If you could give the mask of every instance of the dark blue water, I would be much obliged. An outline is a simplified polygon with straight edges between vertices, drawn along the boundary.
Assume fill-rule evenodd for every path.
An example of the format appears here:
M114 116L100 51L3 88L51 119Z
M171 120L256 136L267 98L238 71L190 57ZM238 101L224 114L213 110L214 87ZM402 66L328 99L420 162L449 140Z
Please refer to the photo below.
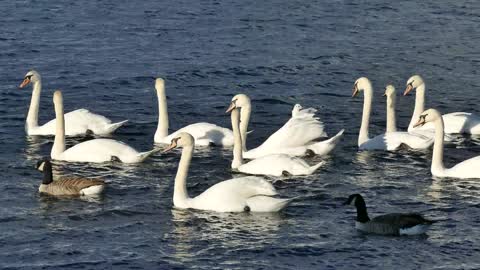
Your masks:
M429 172L431 152L357 152L356 142L361 116L362 98L349 98L354 80L362 75L370 78L379 97L386 83L393 83L401 92L409 76L419 72L427 83L429 103L444 112L466 111L479 113L480 67L479 42L480 4L476 1L426 1L394 3L387 1L276 1L96 1L0 1L0 34L0 171L0 269L168 269L172 268L227 269L476 269L480 268L480 184L478 180L434 179ZM257 145L286 121L294 103L317 107L330 135L346 127L346 136L334 153L326 158L328 164L312 176L276 181L275 185L284 197L301 197L283 212L275 214L228 214L172 209L173 180L179 158L178 152L157 156L140 165L55 163L56 173L105 178L109 186L103 198L95 200L49 198L36 194L42 176L32 167L40 157L49 155L54 138L26 138L24 123L32 88L17 89L25 73L33 67L44 77L40 118L41 124L53 118L52 92L56 89L63 89L66 111L84 107L118 120L129 119L128 125L118 130L114 137L144 151L152 147L157 118L154 77L166 78L171 128L176 129L190 123L206 121L229 127L230 118L224 111L233 95L242 91L251 96L254 110L251 125L250 147ZM365 196L371 215L399 211L416 211L438 221L426 236L394 238L360 234L353 228L354 210L340 205L348 195L358 191ZM231 149L213 148L195 152L189 180L190 195L195 195L221 180L230 178ZM459 136L446 149L447 165L480 154L480 137ZM413 109L414 97L398 97L399 127L406 128ZM377 97L370 134L377 134L384 131L384 101ZM76 138L67 141L70 146L86 138Z

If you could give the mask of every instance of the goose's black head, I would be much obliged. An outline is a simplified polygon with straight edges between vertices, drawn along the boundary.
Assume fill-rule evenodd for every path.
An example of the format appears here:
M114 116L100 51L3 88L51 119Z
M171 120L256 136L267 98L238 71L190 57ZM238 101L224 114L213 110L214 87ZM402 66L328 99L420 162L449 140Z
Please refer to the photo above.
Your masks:
M38 161L36 165L36 169L42 172L43 172L44 176L42 183L43 184L47 185L51 183L53 181L52 168L51 162L47 159L43 159L43 160Z
M366 204L363 198L360 194L353 194L348 197L348 198L344 205L352 205L356 207L357 211L357 221L362 222L366 222L370 220L367 213Z
M360 194L353 194L348 197L347 201L345 201L344 205L360 206L361 205L365 206L365 202L363 198Z
M39 160L36 165L35 168L40 171L43 172L45 168L51 166L51 164L49 160L47 159L42 159L44 160Z

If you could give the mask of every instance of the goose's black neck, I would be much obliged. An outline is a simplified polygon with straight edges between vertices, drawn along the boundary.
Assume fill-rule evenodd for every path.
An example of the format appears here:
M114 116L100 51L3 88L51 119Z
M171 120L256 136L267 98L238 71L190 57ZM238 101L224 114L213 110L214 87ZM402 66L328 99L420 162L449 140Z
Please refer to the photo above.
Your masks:
M356 221L363 223L370 221L367 211L366 204L362 196L358 195L355 200L355 206L357 210L357 216Z
M44 162L43 171L44 175L42 183L43 184L47 185L53 182L52 166L50 162L48 160Z

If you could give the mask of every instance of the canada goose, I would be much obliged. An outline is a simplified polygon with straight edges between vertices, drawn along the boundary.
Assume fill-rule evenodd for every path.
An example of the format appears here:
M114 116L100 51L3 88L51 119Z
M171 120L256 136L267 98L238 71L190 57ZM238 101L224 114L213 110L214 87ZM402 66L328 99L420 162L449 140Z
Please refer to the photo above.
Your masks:
M83 195L87 196L92 195L97 195L103 192L105 186L104 182L100 180L76 177L64 177L54 181L53 180L52 166L49 160L39 160L36 167L39 171L43 171L44 177L42 183L39 188L39 192L41 193L58 196L68 196Z
M357 210L357 216L355 224L356 229L369 233L372 233L384 235L411 235L424 234L428 229L430 225L435 222L424 218L419 213L394 213L377 216L371 220L368 216L365 202L363 198L360 194L352 194L344 204L345 205L354 205Z

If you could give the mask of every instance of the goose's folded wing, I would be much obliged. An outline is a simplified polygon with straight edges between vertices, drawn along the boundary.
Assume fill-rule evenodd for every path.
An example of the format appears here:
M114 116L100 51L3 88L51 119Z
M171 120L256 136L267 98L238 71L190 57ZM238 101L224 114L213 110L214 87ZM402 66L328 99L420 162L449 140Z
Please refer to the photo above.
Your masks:
M400 228L408 228L416 226L416 225L430 223L429 221L423 218L420 214L414 213L402 214L404 213L390 213L392 214L388 214L375 217L375 218L371 220L376 223L380 223L387 224Z

